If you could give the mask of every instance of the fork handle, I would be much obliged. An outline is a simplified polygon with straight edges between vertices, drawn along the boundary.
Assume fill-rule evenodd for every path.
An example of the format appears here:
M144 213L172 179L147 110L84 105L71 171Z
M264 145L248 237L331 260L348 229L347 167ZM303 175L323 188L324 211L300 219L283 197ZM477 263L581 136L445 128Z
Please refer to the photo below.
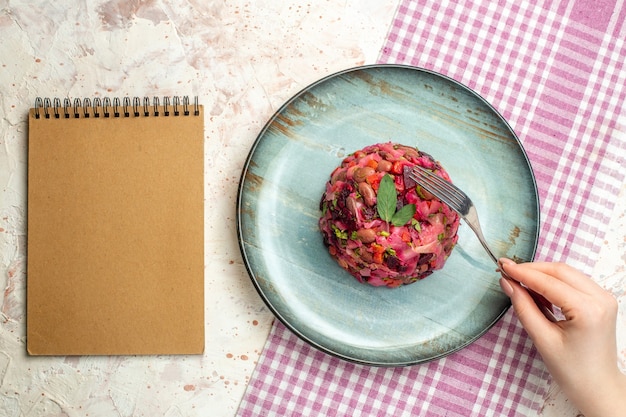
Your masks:
M476 209L472 204L464 217L465 222L469 225L472 230L485 250L494 262L499 268L501 273L508 279L513 279L508 276L500 266L499 262L487 244L481 229ZM559 321L554 314L553 308L553 304L544 297L528 287L524 287L530 294L536 304L548 320L554 322Z
M498 260L492 252L488 245L487 245L479 225L477 214L476 214L475 209L470 211L469 215L474 217L473 221L467 223L477 236L479 241L496 265L498 266L501 273L506 279L513 279L505 273ZM553 304L540 294L533 290L525 286L524 286L536 304L547 319L553 322L557 322L558 320L554 314Z

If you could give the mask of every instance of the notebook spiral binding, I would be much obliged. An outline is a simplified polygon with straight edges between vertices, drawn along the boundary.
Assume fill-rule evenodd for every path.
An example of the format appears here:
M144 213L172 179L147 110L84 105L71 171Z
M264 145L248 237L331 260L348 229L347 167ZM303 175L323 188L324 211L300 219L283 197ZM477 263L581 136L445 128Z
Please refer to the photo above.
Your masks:
M138 117L181 116L188 116L192 114L197 117L200 113L198 97L194 96L194 102L192 106L188 96L175 96L171 98L167 96L163 97L163 106L158 96L154 96L151 102L149 97L132 97L125 97L121 99L115 96L112 100L108 97L101 98L97 97L92 100L88 98L71 100L67 98L62 100L58 98L45 98L37 97L35 101L34 116L37 120L42 117L46 119L55 118L101 118ZM193 112L189 111L193 106Z

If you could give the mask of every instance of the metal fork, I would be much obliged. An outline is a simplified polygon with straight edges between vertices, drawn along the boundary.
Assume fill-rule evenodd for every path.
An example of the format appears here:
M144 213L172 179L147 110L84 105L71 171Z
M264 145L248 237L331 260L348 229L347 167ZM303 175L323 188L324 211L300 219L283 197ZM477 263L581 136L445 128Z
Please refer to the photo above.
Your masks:
M477 210L469 197L460 189L450 182L442 178L431 171L420 166L415 166L408 174L415 182L438 199L460 215L472 230L485 250L504 276L511 279L502 269L497 257L493 253L489 247L485 239L479 222ZM557 321L553 311L553 305L545 297L526 287L525 287L537 305L548 319L552 321Z

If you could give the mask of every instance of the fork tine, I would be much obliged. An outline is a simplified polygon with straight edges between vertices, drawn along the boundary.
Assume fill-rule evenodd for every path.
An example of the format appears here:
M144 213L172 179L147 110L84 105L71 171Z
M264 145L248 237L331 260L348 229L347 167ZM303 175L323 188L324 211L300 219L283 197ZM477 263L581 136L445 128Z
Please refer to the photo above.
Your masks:
M439 199L447 203L448 205L456 207L460 209L461 206L461 202L449 189L445 188L439 184L434 182L430 179L422 178L419 182L424 189L434 195Z
M437 175L431 171L424 168L420 166L415 166L415 169L419 170L420 175L426 180L427 180L431 183L448 190L453 190L459 194L464 194L460 189L450 182Z
M464 193L451 183L442 178L430 171L419 166L415 166L411 172L410 177L423 187L427 191L434 195L439 199L443 201L456 211L463 211L466 204L469 199Z
M429 172L427 173L429 177L424 177L425 183L426 183L441 193L446 196L455 203L460 205L463 201L464 197L457 192L459 191L452 187L452 184L438 176Z

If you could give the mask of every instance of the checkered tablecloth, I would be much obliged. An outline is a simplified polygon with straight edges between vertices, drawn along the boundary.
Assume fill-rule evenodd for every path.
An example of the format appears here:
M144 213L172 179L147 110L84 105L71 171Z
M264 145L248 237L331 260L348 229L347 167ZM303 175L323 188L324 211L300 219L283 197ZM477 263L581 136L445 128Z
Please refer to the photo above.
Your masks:
M440 72L472 88L493 105L507 120L523 142L536 176L541 204L541 230L537 259L565 261L590 274L604 235L608 220L626 170L626 6L615 0L525 1L479 1L401 0L379 60L383 63L408 64ZM513 312L509 311L489 332L465 349L439 360L406 368L376 368L345 362L320 352L304 343L277 321L273 325L269 338L239 408L240 416L469 416L526 416L538 414L547 391L549 375Z

